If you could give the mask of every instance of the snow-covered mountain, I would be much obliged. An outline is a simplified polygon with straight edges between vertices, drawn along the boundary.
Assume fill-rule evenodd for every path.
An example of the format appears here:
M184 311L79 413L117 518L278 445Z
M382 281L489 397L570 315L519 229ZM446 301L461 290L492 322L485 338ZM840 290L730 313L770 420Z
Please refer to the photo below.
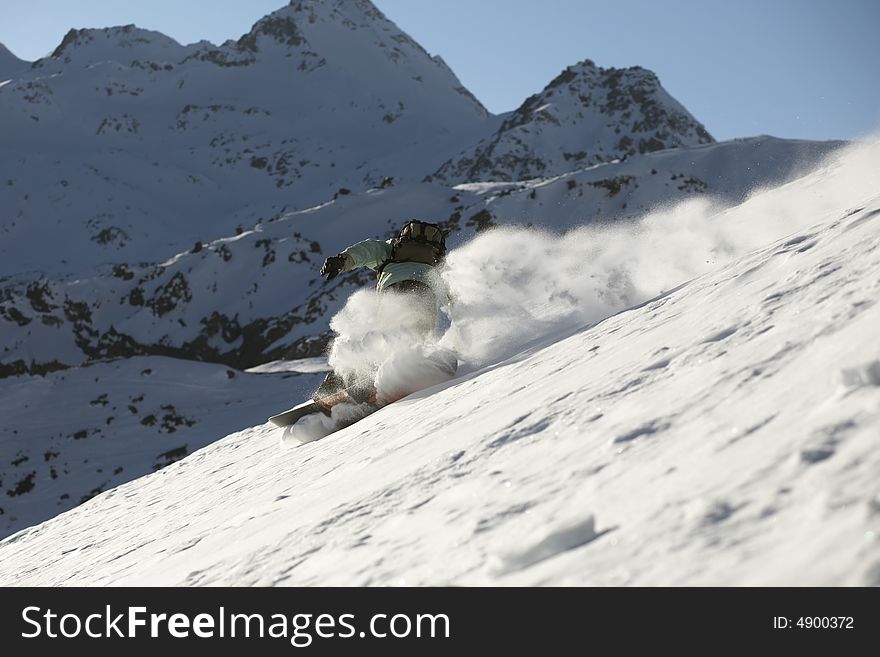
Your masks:
M0 86L0 145L5 155L0 165L0 276L30 272L51 277L61 274L87 275L98 265L163 262L197 244L228 237L296 210L307 210L343 195L428 179L445 185L493 180L514 181L558 176L593 165L657 150L706 144L712 141L699 122L664 91L653 74L643 69L604 69L587 62L570 67L513 113L492 117L439 58L428 54L366 0L296 0L256 23L242 38L217 46L204 42L184 46L161 34L132 26L71 30L55 50ZM761 170L773 177L776 165ZM777 162L785 170L793 163Z
M0 274L30 269L79 272L100 262L150 261L171 255L195 242L232 234L239 225L249 228L287 208L307 208L329 199L340 190L366 190L387 180L419 180L495 121L441 60L428 54L365 0L296 1L258 21L246 35L217 47L205 42L184 46L161 34L131 26L70 31L55 51L0 89L0 120L3 124L0 202L4 208Z
M448 161L430 178L448 183L487 181L512 181L554 176L582 167L635 155L678 147L713 143L713 139L702 125L663 89L655 74L639 67L623 69L597 67L591 60L567 68L539 93L529 97L518 109L506 116L498 130L467 151Z
M877 585L880 581L878 554L880 435L880 278L880 144L837 157L805 177L706 219L704 202L656 211L638 226L584 228L564 238L523 230L490 230L451 255L446 280L459 294L448 336L468 362L455 380L410 396L323 440L289 450L279 449L277 429L256 422L150 475L100 494L78 507L0 542L0 582L6 585L827 585ZM124 398L107 390L107 404L125 404ZM486 286L469 285L482 266ZM484 267L486 253L499 254L492 268Z

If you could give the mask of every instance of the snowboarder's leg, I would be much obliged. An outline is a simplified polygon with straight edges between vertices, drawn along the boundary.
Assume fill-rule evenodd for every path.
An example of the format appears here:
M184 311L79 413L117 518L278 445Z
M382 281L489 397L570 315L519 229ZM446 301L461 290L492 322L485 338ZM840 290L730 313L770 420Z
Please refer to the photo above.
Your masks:
M399 324L400 328L412 335L416 343L428 341L432 337L437 325L437 305L436 298L430 286L420 281L406 280L388 287L381 293L404 299L407 312L400 317L400 304L391 304L387 307L395 312L394 321ZM332 408L340 403L367 404L377 404L376 372L338 374L334 371L327 374L324 380L315 392L312 398L325 415L330 415ZM392 397L383 394L382 404L386 404L420 388L416 386L411 389L399 391ZM417 372L405 378L420 378Z
M332 371L327 374L325 378L313 395L313 399L317 400L332 395L345 387L345 383L342 377L334 371Z
M333 406L342 403L374 403L376 398L376 390L373 384L373 373L365 377L351 377L345 378L335 372L330 372L312 397L315 402L325 414L329 415Z
M457 370L457 357L453 352L438 348L431 348L420 345L416 345L411 348L396 352L383 363L376 374L375 381L377 392L377 401L380 406L388 404L414 392L445 382L453 378Z

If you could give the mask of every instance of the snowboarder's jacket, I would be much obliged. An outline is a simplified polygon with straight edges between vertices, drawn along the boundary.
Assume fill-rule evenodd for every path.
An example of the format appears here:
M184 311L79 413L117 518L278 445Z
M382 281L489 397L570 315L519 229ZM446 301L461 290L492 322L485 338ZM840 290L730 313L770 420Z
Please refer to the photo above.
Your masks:
M366 267L380 271L377 283L377 290L382 291L393 285L409 280L422 282L430 286L434 284L436 275L434 267L429 264L408 261L404 262L389 261L392 256L392 240L384 241L368 239L353 245L345 249L339 254L345 258L345 264L342 271L347 271L360 267Z

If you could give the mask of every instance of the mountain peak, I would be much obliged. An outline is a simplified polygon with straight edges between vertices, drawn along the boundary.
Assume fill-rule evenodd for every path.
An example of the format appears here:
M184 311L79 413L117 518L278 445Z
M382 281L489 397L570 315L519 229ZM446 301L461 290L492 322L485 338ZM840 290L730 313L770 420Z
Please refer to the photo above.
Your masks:
M76 61L93 63L97 61L119 59L119 51L124 52L127 58L153 59L176 58L183 47L175 40L159 32L140 28L133 24L103 28L70 29L57 47L50 55L51 59L70 63Z
M248 33L244 35L235 43L239 48L255 52L259 50L258 42L265 38L282 46L311 48L318 46L329 37L334 39L330 49L345 51L347 44L339 43L339 35L345 35L346 39L351 38L350 32L368 31L376 38L371 41L384 48L383 37L389 37L398 44L405 44L430 57L427 52L405 34L368 0L292 0L289 4L267 15L256 22Z
M247 64L259 60L299 58L298 71L311 72L325 68L334 69L350 79L361 79L372 85L386 86L386 80L398 79L396 86L416 84L419 88L416 95L423 96L424 88L439 85L453 90L456 96L466 98L464 105L456 110L485 119L489 113L463 85L439 56L433 56L392 22L369 0L295 0L257 21L250 30L236 41L228 41L216 52L210 53L210 59L219 60L229 59L239 61L243 52ZM410 93L402 87L393 90L402 102Z
M260 19L247 34L243 35L236 43L239 48L253 52L258 50L257 44L260 37L268 37L283 45L294 46L301 46L307 43L303 34L289 8L286 8L275 12Z
M638 66L627 68L601 68L591 60L584 60L563 70L542 91L527 98L521 106L507 116L498 131L471 150L444 164L433 177L446 182L502 180L510 181L558 175L577 167L589 166L637 154L679 147L713 143L714 139L692 115L663 89L655 73Z
M313 22L322 17L335 19L342 18L356 19L361 18L373 20L387 20L384 14L369 0L291 0L287 5L270 15L306 15L309 22Z

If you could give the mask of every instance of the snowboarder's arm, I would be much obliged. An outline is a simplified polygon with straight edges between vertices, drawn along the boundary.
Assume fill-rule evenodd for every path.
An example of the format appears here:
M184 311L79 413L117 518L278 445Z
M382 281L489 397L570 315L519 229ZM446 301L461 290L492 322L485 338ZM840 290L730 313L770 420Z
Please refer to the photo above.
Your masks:
M391 257L391 246L389 242L374 240L365 240L347 248L339 254L345 258L345 265L342 271L348 271L360 267L368 267L373 269L377 269Z

